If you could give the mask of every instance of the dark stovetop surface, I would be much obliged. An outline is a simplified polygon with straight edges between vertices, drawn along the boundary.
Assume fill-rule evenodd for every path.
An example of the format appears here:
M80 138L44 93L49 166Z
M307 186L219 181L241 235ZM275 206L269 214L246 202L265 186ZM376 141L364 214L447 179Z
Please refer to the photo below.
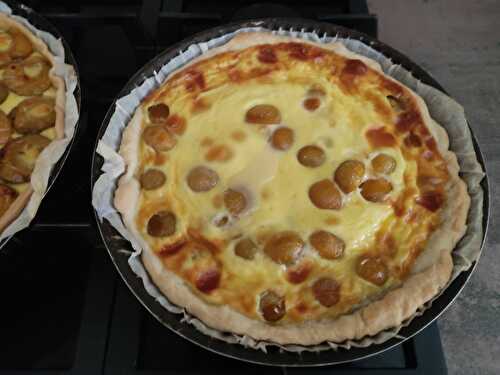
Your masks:
M414 338L380 355L356 362L336 366L312 368L282 368L257 366L219 356L192 344L166 329L149 314L135 298L117 275L106 251L92 226L82 226L62 229L53 225L23 232L12 241L8 250L0 254L0 283L4 286L0 314L0 375L13 373L36 374L43 370L43 374L153 374L244 373L281 374L366 374L369 369L369 374L446 374L446 369L437 325L433 324Z
M233 373L304 374L359 373L390 374L446 374L446 369L438 330L435 323L414 338L395 348L375 357L334 367L293 369L258 367L222 357L195 346L161 326L137 301L119 278L96 231L90 201L90 169L92 152L97 131L105 114L115 95L138 69L166 45L204 29L233 19L260 16L300 15L343 24L376 36L376 18L368 14L365 1L316 2L307 7L294 0L288 9L277 7L264 11L259 5L240 11L251 2L241 0L212 2L209 8L204 1L149 1L142 6L140 1L116 0L105 6L91 0L68 4L62 1L27 1L33 8L46 17L59 29L71 47L79 65L82 87L82 114L77 138L64 168L44 201L31 228L18 233L0 252L0 283L3 287L0 314L0 375L13 373L36 374L43 370L44 374L82 374ZM151 24L157 24L157 31L151 29Z

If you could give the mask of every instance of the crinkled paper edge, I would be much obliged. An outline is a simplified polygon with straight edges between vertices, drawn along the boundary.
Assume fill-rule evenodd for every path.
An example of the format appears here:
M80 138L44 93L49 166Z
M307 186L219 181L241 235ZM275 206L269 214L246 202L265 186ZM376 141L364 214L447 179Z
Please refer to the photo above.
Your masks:
M79 115L78 107L74 92L78 82L75 70L71 65L65 64L65 51L61 40L56 38L50 33L35 28L27 19L12 14L11 8L6 4L0 1L0 12L6 14L18 22L26 27L35 35L46 43L55 58L54 71L55 75L62 77L65 83L65 113L64 138L52 141L42 152L37 159L31 178L31 184L33 188L33 192L29 200L27 205L16 219L0 234L0 248L4 245L11 236L16 233L29 226L30 222L34 218L47 189L49 177L53 167L64 153L74 134L75 128L78 121Z
M394 337L404 337L398 334L402 327L406 326L417 316L421 315L441 293L423 306L411 317L399 326L359 340L349 340L341 344L330 342L314 346L280 345L271 342L257 341L248 336L222 332L211 328L179 307L171 304L150 280L140 258L141 248L123 224L120 216L112 205L117 179L124 171L124 161L117 153L121 140L121 133L128 123L136 108L147 94L161 85L169 73L210 49L225 44L237 33L255 31L272 31L261 27L243 28L204 43L194 44L170 61L127 95L117 100L115 111L110 120L106 132L99 142L97 152L104 158L103 173L96 182L93 191L93 205L101 221L105 219L133 244L134 252L123 250L129 256L129 264L133 272L142 279L145 289L159 303L170 312L183 314L182 320L193 325L203 333L229 343L238 344L266 351L267 346L272 345L291 352L316 351L331 349L357 347L365 347L375 343L379 344ZM456 278L459 273L469 268L480 255L483 230L482 224L483 192L480 183L484 175L476 157L469 128L466 121L463 107L443 93L415 79L410 72L360 41L338 37L320 36L313 32L278 29L271 32L279 35L297 37L316 42L325 43L339 41L352 51L373 59L380 63L384 72L411 88L423 98L429 108L431 117L447 130L450 140L450 149L457 154L460 167L460 173L467 185L471 200L471 208L468 215L466 233L453 252L453 260L454 266L451 279L444 289Z

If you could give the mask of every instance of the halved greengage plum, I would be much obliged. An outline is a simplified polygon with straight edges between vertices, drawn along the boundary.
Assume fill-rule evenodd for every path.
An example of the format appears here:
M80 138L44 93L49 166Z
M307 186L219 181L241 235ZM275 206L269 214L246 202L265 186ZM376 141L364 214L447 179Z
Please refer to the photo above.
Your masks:
M157 151L167 151L175 147L176 143L176 139L168 130L163 127L159 125L153 125L145 128L142 135L144 142L150 146Z
M342 206L342 198L340 193L334 183L328 179L324 179L317 182L312 185L309 189L308 194L311 201L317 208L324 209L334 209L339 210Z
M0 111L0 149L4 147L7 142L8 142L12 134L12 129L11 122L8 116L1 110Z
M255 106L251 108L246 112L245 119L246 123L267 125L272 124L277 124L281 122L281 115L279 110L275 106L266 104L261 104Z
M361 184L365 171L365 167L363 163L357 160L346 160L338 166L334 174L335 181L339 187L343 192L347 194L353 191Z
M157 169L149 169L142 173L139 179L141 187L145 190L154 190L164 185L166 178L165 174L161 171Z
M34 55L22 61L9 64L5 69L3 74L2 81L9 89L11 91L21 96L30 96L43 94L51 85L51 81L48 73L51 68L50 62L44 57L38 55Z
M386 281L388 277L388 267L380 257L366 254L359 257L357 262L356 269L357 274L362 278L378 286L382 286Z
M235 244L234 251L235 255L245 259L250 260L254 259L255 255L257 252L258 248L254 241L253 241L249 238L246 237L241 239Z
M45 97L33 97L24 100L15 107L12 114L14 128L18 133L25 134L31 134L40 132L55 125L56 116L54 99Z
M286 312L286 308L285 301L284 297L280 296L276 293L270 290L264 292L260 295L259 308L262 315L265 320L270 322L274 322L278 321L283 318Z
M315 281L312 286L312 290L316 300L325 307L331 307L338 303L340 299L340 285L337 281L332 278L328 277L324 277Z
M165 237L170 236L174 234L176 230L176 216L172 212L163 210L165 211L160 211L153 215L149 220L147 224L147 232L150 236L157 237Z
M306 167L313 168L317 167L323 164L325 160L325 154L323 150L319 147L314 145L308 145L303 147L298 151L297 156L299 163Z
M187 176L186 180L188 185L192 191L197 192L205 192L210 190L216 186L219 180L218 174L213 170L205 166L197 166L190 170Z
M304 243L299 234L293 231L283 231L274 234L266 243L264 249L264 253L270 257L275 262L279 264L292 264L304 247Z
M159 103L153 105L148 108L148 114L150 121L154 124L164 124L166 123L170 113L169 107L165 104L163 103Z
M14 139L8 142L5 147L3 157L0 164L0 177L6 181L13 183L20 183L29 181L30 177L35 165L37 159L42 150L49 145L51 139L38 134L31 134Z
M361 194L363 198L370 202L379 203L384 201L386 197L392 190L392 185L388 180L381 178L376 179L371 179L367 180L361 184Z
M294 134L293 130L287 127L282 127L273 132L271 139L271 144L273 148L281 151L285 151L289 149L293 145L294 139Z
M345 247L345 242L338 237L332 233L324 230L320 230L313 233L309 236L309 241L312 246L319 254L322 258L327 259L336 259L342 257Z
M392 156L385 154L382 153L373 158L371 162L373 170L377 173L382 174L388 174L393 173L396 167L396 161Z
M226 208L231 214L235 216L239 214L244 211L247 206L247 200L245 195L243 192L233 189L229 189L224 192L224 203Z

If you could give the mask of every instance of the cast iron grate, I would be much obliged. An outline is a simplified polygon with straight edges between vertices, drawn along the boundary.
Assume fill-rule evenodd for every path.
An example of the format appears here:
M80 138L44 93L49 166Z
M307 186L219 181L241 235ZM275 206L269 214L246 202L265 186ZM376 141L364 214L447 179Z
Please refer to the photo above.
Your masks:
M32 0L25 2L56 26L71 46L79 64L83 97L79 134L64 168L44 202L32 228L16 235L0 253L0 281L4 288L0 318L0 374L110 374L196 374L200 373L325 374L445 374L446 370L437 326L433 324L418 336L391 350L375 357L333 367L295 369L260 367L217 356L188 342L161 326L137 301L119 278L93 226L93 214L89 204L90 196L89 175L93 145L100 124L114 97L132 75L166 46L192 34L234 19L255 18L265 16L299 16L339 24L376 36L377 22L375 15L370 15L365 1L275 1L272 5L242 0L207 1L199 0L115 0L106 2L91 0L68 2L63 0L49 1Z

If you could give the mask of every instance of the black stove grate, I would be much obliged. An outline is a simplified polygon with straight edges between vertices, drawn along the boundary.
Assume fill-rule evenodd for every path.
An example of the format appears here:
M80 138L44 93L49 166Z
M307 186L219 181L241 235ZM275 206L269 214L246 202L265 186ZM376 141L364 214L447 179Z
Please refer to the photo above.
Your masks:
M118 277L94 227L89 178L92 152L98 128L116 94L137 70L166 46L197 32L232 20L268 16L299 16L339 24L376 36L378 19L368 13L366 1L275 1L272 5L242 0L209 1L197 0L115 0L106 2L91 0L69 2L64 0L48 1L34 0L25 2L56 26L72 48L79 66L82 89L82 111L78 136L64 168L44 201L31 228L15 235L0 252L0 285L4 285L0 317L0 375L9 374L149 374L250 373L281 374L446 374L446 369L437 326L433 324L418 336L393 349L375 357L334 367L312 368L273 368L247 364L219 356L189 343L162 326L143 308Z

